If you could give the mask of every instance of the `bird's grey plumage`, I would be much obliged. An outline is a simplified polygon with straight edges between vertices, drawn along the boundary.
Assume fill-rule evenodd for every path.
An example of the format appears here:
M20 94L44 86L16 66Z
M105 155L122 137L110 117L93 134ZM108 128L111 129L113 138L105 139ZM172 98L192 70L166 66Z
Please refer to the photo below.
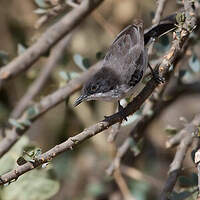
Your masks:
M130 96L136 89L136 87L141 80L146 69L148 60L146 51L144 47L143 23L140 21L135 24L130 25L123 30L119 33L109 49L104 59L102 67L99 71L88 80L84 86L82 92L82 96L74 103L77 105L85 100L96 100L100 99L109 101L114 100L119 100L127 96Z

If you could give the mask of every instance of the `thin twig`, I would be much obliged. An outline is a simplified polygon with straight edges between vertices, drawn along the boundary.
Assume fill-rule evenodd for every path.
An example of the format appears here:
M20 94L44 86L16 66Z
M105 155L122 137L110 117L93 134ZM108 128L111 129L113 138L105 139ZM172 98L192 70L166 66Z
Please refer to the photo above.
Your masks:
M172 137L168 140L167 140L165 145L167 149L168 148L171 148L179 144L185 134L185 131L180 131L180 132L176 134L176 135Z
M127 200L135 200L135 199L129 190L129 189L122 175L121 174L120 170L119 169L115 171L114 174L114 178L120 190L121 191L124 198L122 199Z
M110 36L114 39L114 38L117 34L119 32L115 27L105 20L105 19L101 14L101 12L100 14L97 10L93 12L92 15L99 25L100 24L107 32L107 34L108 32Z
M128 137L123 143L117 150L116 156L115 157L113 161L109 167L106 171L109 175L112 175L114 171L114 170L119 169L122 156L126 153L129 148L131 143L132 143L132 138Z

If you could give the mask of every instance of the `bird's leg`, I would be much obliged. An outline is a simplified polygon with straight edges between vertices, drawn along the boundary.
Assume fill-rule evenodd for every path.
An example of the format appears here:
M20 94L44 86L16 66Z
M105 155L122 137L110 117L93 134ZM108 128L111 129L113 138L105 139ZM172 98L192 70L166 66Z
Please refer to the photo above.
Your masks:
M120 104L120 101L118 101L118 111L120 114L122 118L123 119L127 121L127 118L125 114L123 106ZM111 120L111 117L109 116L104 116L104 120L106 121Z
M118 111L121 115L123 119L127 121L127 118L124 112L124 108L123 107L120 103L120 99L118 102Z
M159 76L158 72L155 72L152 68L150 64L148 62L148 67L150 68L152 75L155 81L160 84L160 83L164 83L164 78L163 78Z

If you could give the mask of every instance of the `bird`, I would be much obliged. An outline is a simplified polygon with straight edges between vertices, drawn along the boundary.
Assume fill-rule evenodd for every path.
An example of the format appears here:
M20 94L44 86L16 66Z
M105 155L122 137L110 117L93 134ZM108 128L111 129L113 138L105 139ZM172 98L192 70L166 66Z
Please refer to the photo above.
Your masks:
M85 101L95 100L112 101L117 101L119 111L123 108L120 104L120 100L124 98L129 97L138 91L139 88L141 88L141 83L148 65L148 59L147 50L144 45L144 36L143 21L137 18L134 23L128 26L119 33L114 40L107 52L104 58L102 66L83 86L81 96L76 99L74 106L76 106Z

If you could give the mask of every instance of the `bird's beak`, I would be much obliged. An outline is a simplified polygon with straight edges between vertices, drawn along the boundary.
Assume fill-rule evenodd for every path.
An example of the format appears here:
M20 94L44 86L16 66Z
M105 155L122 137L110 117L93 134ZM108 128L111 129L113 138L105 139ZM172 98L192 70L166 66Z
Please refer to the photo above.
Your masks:
M87 97L86 95L81 95L80 97L75 100L77 101L75 101L73 106L76 107L77 106L84 101Z

